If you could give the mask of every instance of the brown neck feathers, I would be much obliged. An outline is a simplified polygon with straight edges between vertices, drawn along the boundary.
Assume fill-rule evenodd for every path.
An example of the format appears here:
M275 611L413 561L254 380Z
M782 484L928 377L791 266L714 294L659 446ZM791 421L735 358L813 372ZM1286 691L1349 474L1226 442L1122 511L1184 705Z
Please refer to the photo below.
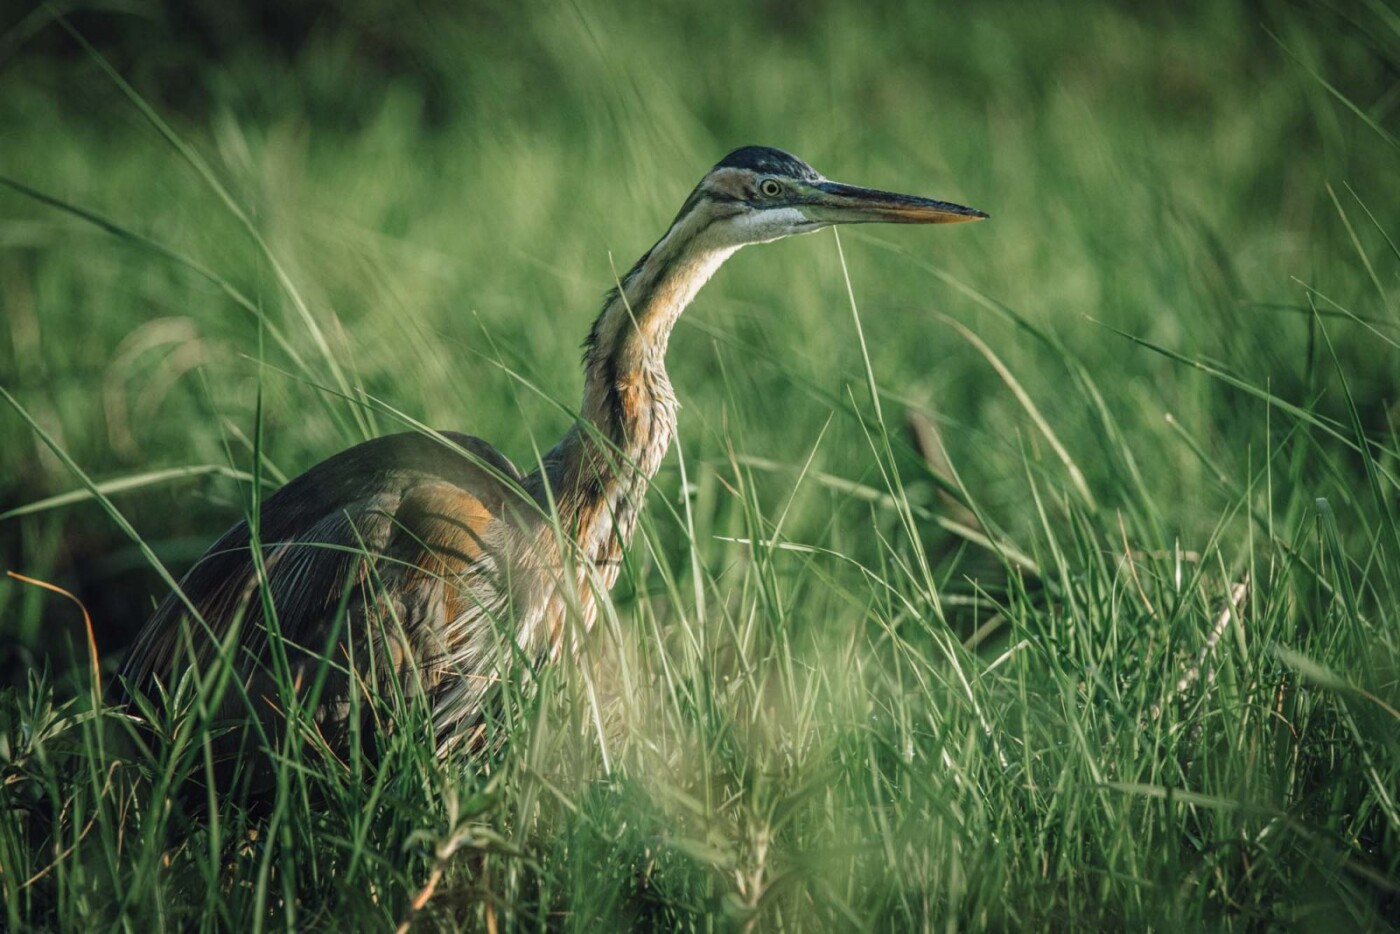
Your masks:
M709 219L694 215L678 219L669 232L629 272L619 288L611 292L589 335L585 357L585 384L580 420L545 458L543 481L547 482L566 532L579 544L579 557L589 560L611 585L622 550L631 537L648 482L655 474L675 434L677 403L663 363L674 322L701 287L735 248L714 244Z

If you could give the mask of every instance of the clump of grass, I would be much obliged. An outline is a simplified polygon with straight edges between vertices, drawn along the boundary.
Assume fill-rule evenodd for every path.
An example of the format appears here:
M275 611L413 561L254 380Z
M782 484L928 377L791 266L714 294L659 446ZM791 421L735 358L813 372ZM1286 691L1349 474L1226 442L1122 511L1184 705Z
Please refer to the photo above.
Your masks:
M1396 481L1389 394L1394 370L1394 166L1385 99L1355 101L1387 59L1337 26L1275 16L1269 53L1238 53L1236 13L1212 9L1164 26L1093 4L1080 13L1071 57L1060 17L952 22L966 42L935 64L901 53L902 29L819 9L809 32L775 33L760 11L731 11L773 47L753 68L756 85L805 87L812 50L830 52L833 113L873 112L891 138L845 149L756 94L752 116L706 118L665 80L637 96L632 78L685 58L647 18L600 7L561 24L520 13L533 71L467 36L404 34L440 77L474 54L478 96L439 104L448 116L427 126L412 81L391 84L352 133L319 118L312 92L349 67L333 43L305 51L282 83L226 63L229 111L173 117L123 81L118 86L189 171L153 177L150 137L96 134L81 108L29 111L42 89L0 97L33 131L26 150L56 157L11 179L0 290L8 309L4 545L20 573L66 587L92 617L95 651L72 602L19 581L0 586L0 625L16 646L0 703L0 887L8 926L344 927L834 929L1392 925L1400 899ZM571 412L576 380L562 373L591 310L575 296L607 286L606 237L663 223L697 156L780 125L798 138L773 140L874 182L920 166L995 215L982 231L932 247L887 233L789 243L733 261L677 333L672 368L686 405L676 461L660 477L619 583L577 662L516 674L491 727L504 739L480 757L434 758L427 714L410 698L366 697L382 723L344 758L324 755L307 723L277 745L274 790L257 801L201 793L210 771L210 684L187 678L129 712L103 705L97 683L158 590L261 491L358 437L399 424L465 427L528 459ZM505 123L544 61L568 91ZM119 380L92 379L124 337L157 316L181 322L133 341ZM945 99L938 119L906 112L922 80L980 89ZM703 105L726 115L731 74L719 55ZM97 385L132 401L119 444ZM435 210L456 184L474 217ZM517 141L482 134L481 126L513 126ZM104 185L82 183L101 151ZM1343 165L1351 186L1324 184Z

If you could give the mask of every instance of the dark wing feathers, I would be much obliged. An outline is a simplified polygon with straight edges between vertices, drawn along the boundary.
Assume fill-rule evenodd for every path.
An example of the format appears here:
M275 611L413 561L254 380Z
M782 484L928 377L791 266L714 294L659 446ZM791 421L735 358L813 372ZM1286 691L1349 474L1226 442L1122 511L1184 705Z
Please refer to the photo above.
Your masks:
M161 605L140 634L122 672L131 688L145 689L153 676L170 683L192 662L202 668L217 657L216 644L239 622L237 668L253 696L269 687L269 629L264 607L269 601L293 665L346 661L332 657L373 649L400 674L409 661L435 683L455 665L440 660L477 654L475 649L451 643L474 639L469 621L509 599L501 588L508 514L521 501L519 472L505 457L481 440L460 434L444 434L465 456L431 437L409 432L365 442L328 459L294 479L263 502L259 520L266 588L259 588L247 522L240 522L223 535L182 579L181 588L209 626L204 630L173 592ZM348 644L355 627L365 630L363 644ZM347 607L336 633L337 610Z

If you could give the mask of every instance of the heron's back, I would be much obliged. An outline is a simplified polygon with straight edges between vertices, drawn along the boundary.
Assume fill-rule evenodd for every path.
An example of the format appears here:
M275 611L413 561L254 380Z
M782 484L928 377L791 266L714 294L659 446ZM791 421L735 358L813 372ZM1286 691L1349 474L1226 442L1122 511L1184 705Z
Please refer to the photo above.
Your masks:
M389 695L427 697L440 733L468 730L475 724L503 640L513 640L517 603L533 599L536 574L518 559L535 512L513 464L483 440L464 435L404 433L364 442L323 461L284 486L261 503L256 539L246 520L230 528L181 580L181 594L171 592L141 631L122 671L128 690L149 692L158 677L170 691L188 673L205 680L226 664L231 674L218 707L222 718L247 718L251 712L269 731L280 734L290 703L289 686L334 748L351 708L350 690L390 687ZM250 738L242 736L223 753L232 759Z

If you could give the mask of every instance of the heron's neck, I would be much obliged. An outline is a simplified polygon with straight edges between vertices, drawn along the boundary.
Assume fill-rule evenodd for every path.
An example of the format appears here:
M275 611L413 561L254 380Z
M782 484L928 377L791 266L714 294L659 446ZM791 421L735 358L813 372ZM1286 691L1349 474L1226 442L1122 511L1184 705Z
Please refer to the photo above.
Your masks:
M662 453L672 434L676 406L665 368L665 355L675 322L703 285L734 250L686 248L685 244L672 246L673 235L668 235L634 266L619 289L611 292L589 336L585 358L585 384L581 417L623 451L635 456L643 455L657 437L655 429L665 429L661 441ZM659 423L652 414L666 415Z
M648 483L655 474L675 434L677 403L663 364L669 338L678 317L698 291L735 248L703 245L704 230L690 230L680 221L627 274L620 289L611 292L589 335L585 357L585 385L579 421L545 460L544 471L565 528L573 531L583 556L601 568L610 585L622 548L630 539Z

